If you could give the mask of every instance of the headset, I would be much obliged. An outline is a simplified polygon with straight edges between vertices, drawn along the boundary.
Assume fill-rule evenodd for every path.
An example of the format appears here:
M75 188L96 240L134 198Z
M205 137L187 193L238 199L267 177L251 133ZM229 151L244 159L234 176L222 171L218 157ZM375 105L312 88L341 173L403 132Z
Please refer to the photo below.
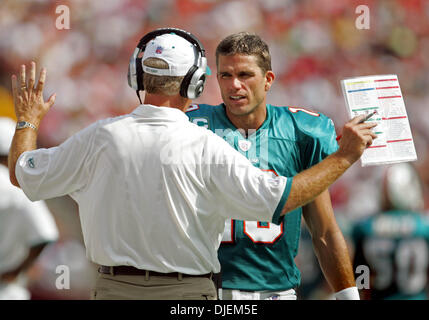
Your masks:
M148 42L156 37L164 34L173 33L187 40L196 47L198 54L195 58L194 64L185 75L180 88L180 95L185 98L194 99L199 97L203 92L206 79L206 75L207 61L204 47L196 37L187 31L176 28L159 28L143 36L130 59L128 70L128 83L131 88L135 90L141 103L139 91L144 90L143 80L144 74L142 63L142 57L138 57L145 49Z

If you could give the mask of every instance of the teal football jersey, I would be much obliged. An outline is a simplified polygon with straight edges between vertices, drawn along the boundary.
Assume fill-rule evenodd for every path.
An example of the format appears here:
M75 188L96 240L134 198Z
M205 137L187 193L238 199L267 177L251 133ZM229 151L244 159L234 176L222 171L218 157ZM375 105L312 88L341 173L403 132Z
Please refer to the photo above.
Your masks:
M248 158L254 166L258 167L270 174L290 177L314 165L333 152L337 150L336 134L332 120L321 114L294 107L277 107L267 104L267 118L258 130L249 130L247 139L242 134L227 118L224 104L213 106L201 104L191 106L187 112L190 121L200 126L206 127L225 139L233 147ZM284 216L280 225L264 222L231 220L226 223L225 231L219 251L219 258L222 270L222 288L254 291L265 290L285 290L297 287L300 283L300 273L293 260L297 254L299 241L302 209L300 208Z
M368 266L370 270L369 295L370 300L390 299L399 300L427 300L429 261L429 219L418 213L406 211L393 210L375 215L365 219L356 224L352 230L352 236L355 246L354 268L360 265Z

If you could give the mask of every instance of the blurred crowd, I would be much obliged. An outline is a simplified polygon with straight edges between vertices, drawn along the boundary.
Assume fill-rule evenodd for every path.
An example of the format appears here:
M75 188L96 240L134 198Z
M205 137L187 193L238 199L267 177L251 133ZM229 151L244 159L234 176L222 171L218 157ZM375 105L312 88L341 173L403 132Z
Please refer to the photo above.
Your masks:
M126 78L129 59L139 39L148 32L159 27L178 27L189 31L196 35L205 46L212 75L208 78L204 95L194 102L217 104L222 101L216 81L215 48L222 38L234 32L248 31L258 33L270 46L276 80L268 96L268 102L277 105L299 106L321 112L332 118L339 131L347 117L339 80L350 77L377 74L397 74L405 101L417 152L418 160L414 163L425 183L425 210L429 209L429 155L426 150L429 139L429 113L424 110L429 104L429 2L424 0L368 0L364 2L370 10L370 29L356 29L355 21L359 15L354 9L363 1L311 0L73 0L66 1L34 0L2 0L0 15L0 116L14 117L10 81L11 74L18 72L20 64L36 61L38 65L48 68L46 94L58 93L55 105L43 121L40 130L39 145L48 147L59 144L68 137L96 120L129 112L139 104L134 90L128 87ZM380 180L383 174L383 166L362 168L358 163L330 188L334 208L339 220L346 228L349 223L375 213L380 207ZM47 202L56 217L64 247L69 247L71 254L80 252L74 241L81 241L76 208L70 199L55 199ZM67 5L70 15L70 29L57 29L56 23L61 14L56 12L58 5ZM43 262L33 270L34 280L43 277ZM87 269L83 262L75 267L77 271ZM40 286L40 281L35 281L34 287ZM48 259L49 251L41 260ZM79 288L86 288L81 282ZM59 293L51 293L52 298Z

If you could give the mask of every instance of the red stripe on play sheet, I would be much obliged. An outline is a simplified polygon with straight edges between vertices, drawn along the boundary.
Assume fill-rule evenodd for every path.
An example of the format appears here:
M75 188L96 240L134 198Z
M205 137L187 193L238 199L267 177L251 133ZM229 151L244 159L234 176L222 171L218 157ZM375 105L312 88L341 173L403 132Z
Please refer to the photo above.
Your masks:
M393 140L385 141L388 143L400 142L407 141L412 141L412 139L404 139L400 140Z
M395 98L401 98L401 96L386 96L384 97L378 97L378 99L382 99Z
M387 147L387 145L380 145L378 146L371 146L367 148L376 148Z
M397 79L382 79L380 80L374 80L374 82L378 82L389 81L397 81Z
M382 118L382 120L388 120L401 119L405 119L408 117L406 116L400 116L396 117L392 117L386 118Z

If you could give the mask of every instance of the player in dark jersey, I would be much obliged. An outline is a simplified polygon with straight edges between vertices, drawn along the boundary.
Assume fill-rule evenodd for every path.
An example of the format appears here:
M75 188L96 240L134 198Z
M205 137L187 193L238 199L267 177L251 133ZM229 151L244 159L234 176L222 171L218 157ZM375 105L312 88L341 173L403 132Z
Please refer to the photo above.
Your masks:
M277 107L266 103L266 95L275 78L271 68L271 60L268 47L258 36L246 33L238 33L225 38L216 49L217 77L224 103L214 106L202 104L190 106L187 113L191 122L206 127L221 136L255 165L273 175L293 175L319 162L338 148L334 126L331 120L324 115L301 108L289 106ZM231 220L226 226L219 254L222 270L223 299L297 299L294 290L300 283L300 273L294 262L299 244L302 209L300 208L286 216L280 226L260 222ZM312 210L304 211L304 217L313 239L313 245L326 278L339 299L348 299L359 298L355 282L351 263L344 238L336 223L328 191L326 190L307 207Z
M428 284L427 277L429 269L429 218L420 213L423 208L422 188L419 178L411 164L407 163L401 163L389 167L386 172L383 187L383 212L369 217L358 223L353 229L352 236L356 247L354 263L356 267L360 265L369 267L370 273L369 289L361 290L362 298L374 300L385 299L411 299L428 300Z

